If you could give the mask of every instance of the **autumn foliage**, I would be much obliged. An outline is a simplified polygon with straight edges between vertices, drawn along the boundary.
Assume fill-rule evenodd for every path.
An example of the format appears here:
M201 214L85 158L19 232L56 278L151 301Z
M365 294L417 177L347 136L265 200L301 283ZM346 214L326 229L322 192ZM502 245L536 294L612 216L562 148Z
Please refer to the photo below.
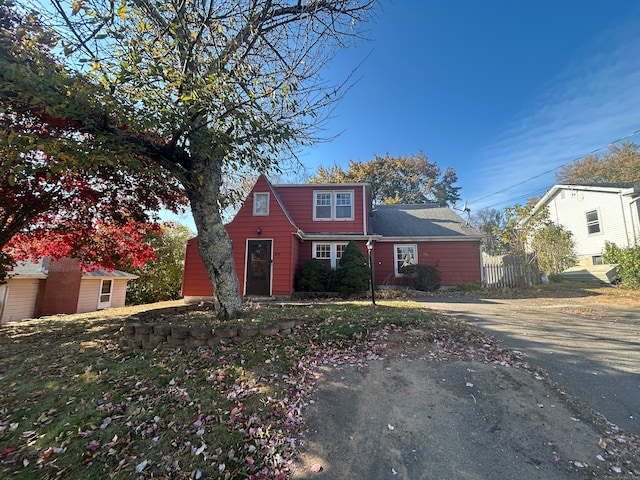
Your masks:
M34 14L20 14L0 3L0 250L0 281L4 276L4 270L16 261L47 256L54 258L73 256L79 258L82 265L106 268L138 266L153 258L153 250L144 240L150 232L160 232L154 212L164 208L176 211L186 203L183 191L167 173L140 152L122 150L118 135L126 121L125 115L109 113L110 122L105 123L104 106L114 107L112 100L98 87L85 81L82 76L69 74L52 52L56 44L56 37L40 24ZM114 129L109 123L121 126Z

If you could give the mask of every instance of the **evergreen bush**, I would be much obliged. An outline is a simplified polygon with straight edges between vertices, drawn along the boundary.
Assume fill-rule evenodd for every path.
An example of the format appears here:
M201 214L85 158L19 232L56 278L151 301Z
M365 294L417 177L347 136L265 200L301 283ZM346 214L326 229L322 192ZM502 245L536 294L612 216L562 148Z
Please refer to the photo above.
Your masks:
M439 289L441 285L441 275L439 270L435 265L413 264L401 267L400 272L408 278L409 282L409 287L416 290L425 291L433 291Z
M316 258L310 258L303 266L296 279L296 290L300 291L315 292L321 292L330 291L331 287L333 274L332 269Z
M367 260L362 251L354 241L350 241L345 250L336 271L337 279L337 289L342 295L347 296L368 291L371 273Z

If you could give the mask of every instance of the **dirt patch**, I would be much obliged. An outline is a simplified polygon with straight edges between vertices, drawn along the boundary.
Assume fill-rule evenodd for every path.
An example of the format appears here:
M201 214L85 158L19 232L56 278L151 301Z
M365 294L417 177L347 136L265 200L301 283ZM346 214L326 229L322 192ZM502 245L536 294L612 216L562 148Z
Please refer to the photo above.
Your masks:
M612 478L624 472L632 476L639 475L620 457L618 448L625 439L593 413L570 404L557 387L535 372L495 364L449 360L434 361L431 347L416 341L417 333L409 331L406 338L389 338L389 348L383 360L369 362L365 368L325 366L312 403L305 414L309 431L292 479L388 478L409 479L454 478L459 479L504 479L509 478L552 479Z

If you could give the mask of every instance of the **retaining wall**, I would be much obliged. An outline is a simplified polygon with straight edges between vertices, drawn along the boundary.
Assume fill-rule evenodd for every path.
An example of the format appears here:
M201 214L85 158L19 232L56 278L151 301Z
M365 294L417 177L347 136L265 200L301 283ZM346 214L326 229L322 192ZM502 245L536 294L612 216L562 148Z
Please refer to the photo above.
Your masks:
M244 325L232 323L218 325L214 327L191 327L180 325L173 325L168 323L168 318L175 314L196 310L203 310L203 306L189 305L149 311L133 315L126 320L121 332L120 344L122 348L138 350L150 350L164 346L171 348L193 348L226 344L241 343L251 338L260 336L265 337L280 334L284 335L289 334L296 325L296 320L280 320L276 323L264 325Z

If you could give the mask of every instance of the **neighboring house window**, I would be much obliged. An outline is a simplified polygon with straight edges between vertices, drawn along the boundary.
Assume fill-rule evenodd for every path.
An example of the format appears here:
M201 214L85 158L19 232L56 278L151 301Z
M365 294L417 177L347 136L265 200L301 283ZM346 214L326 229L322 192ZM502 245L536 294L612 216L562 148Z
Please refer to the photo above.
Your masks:
M599 256L592 256L592 265L602 265L604 264L604 260L602 255L597 255Z
M354 195L354 191L316 191L314 194L314 220L352 220L354 217L354 207L353 203Z
M586 212L586 217L588 232L589 234L593 234L600 233L601 231L598 213L597 209L592 211Z
M269 193L254 193L253 214L255 216L269 216Z
M320 260L326 265L332 268L336 268L339 260L341 259L347 244L345 243L329 243L313 242L313 258L316 258Z
M404 266L413 264L417 263L417 245L395 245L394 249L395 251L395 263L394 268L396 276L402 276L400 269Z

